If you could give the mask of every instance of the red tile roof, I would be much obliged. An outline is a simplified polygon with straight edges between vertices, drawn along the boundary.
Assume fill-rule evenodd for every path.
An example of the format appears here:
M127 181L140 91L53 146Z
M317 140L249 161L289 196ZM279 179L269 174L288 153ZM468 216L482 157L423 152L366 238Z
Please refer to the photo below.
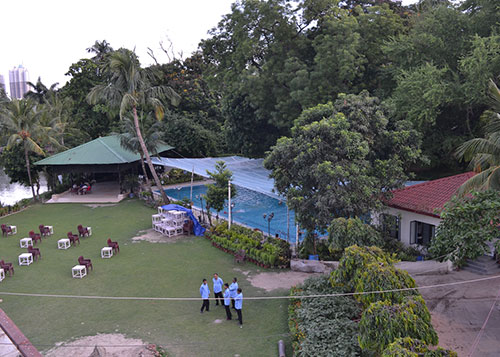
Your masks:
M407 187L393 191L393 196L386 204L387 206L400 209L431 216L439 218L444 205L453 197L460 186L470 178L474 176L474 171L452 176L426 182Z

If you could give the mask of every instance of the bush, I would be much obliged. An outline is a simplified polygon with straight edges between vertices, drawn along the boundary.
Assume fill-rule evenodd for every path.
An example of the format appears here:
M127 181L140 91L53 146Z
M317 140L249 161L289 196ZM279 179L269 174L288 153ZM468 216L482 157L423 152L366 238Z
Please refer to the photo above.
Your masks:
M363 270L366 265L372 263L376 263L383 266L392 266L396 261L393 256L386 253L377 247L360 247L355 245L345 249L344 254L339 263L339 267L332 273L331 280L333 285L338 285L345 286L350 291L354 291L356 284L354 280L355 276L358 274L358 270Z
M369 263L362 270L358 270L356 275L353 280L355 285L354 292L360 292L386 290L410 288L416 287L414 279L405 271L397 269L392 266L383 266L376 263ZM355 299L361 302L365 307L374 302L387 300L393 303L401 303L407 296L419 294L417 290L410 290L406 291L396 291L380 293L354 295Z
M357 217L355 218L337 218L332 221L328 229L330 249L344 249L352 245L365 246L382 246L383 241L380 233L373 226L364 223Z
M487 243L498 237L498 227L500 224L500 217L498 213L500 210L500 196L498 191L486 191L484 192L476 192L461 200L457 198L455 198L445 205L445 209L441 214L442 221L437 229L436 236L432 241L431 246L429 250L431 254L437 257L442 256L441 260L451 260L458 268L466 264L466 259L474 259L489 251Z
M417 339L413 339L409 337L403 338L398 338L385 349L382 354L382 357L392 357L396 356L401 357L456 357L458 356L456 352L439 348L435 350L430 350L427 345L423 342Z
M438 336L432 326L430 314L421 296L412 296L407 298L400 304L393 304L389 301L379 301L372 304L363 312L359 327L359 343L361 348L380 353L391 343L397 338L406 337L416 338L427 344L437 345L438 341Z
M289 243L283 240L270 237L264 237L262 233L254 231L248 228L233 224L229 231L227 222L223 222L210 230L206 235L216 246L228 252L235 254L241 250L245 250L247 259L257 264L272 267L285 267L289 266L290 260L290 248Z
M327 298L292 299L289 309L289 324L295 356L325 356L329 355L342 356L361 356L361 350L357 341L358 325L356 321L359 317L361 309L350 297L331 297ZM295 296L300 295L333 294L343 292L341 288L333 288L329 283L328 277L324 275L307 279L301 287L291 289L291 295Z

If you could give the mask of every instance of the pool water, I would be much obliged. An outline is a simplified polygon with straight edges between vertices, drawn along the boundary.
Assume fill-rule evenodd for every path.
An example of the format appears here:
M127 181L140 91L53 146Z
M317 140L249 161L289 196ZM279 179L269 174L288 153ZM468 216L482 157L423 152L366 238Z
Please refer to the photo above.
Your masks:
M243 224L252 228L257 228L266 233L268 232L268 222L267 217L263 218L264 214L268 215L274 212L274 217L270 222L269 227L269 231L272 236L278 235L283 239L287 240L287 209L286 203L269 196L237 186L237 195L230 200L234 205L232 212L233 222ZM166 194L170 197L176 200L189 199L190 195L190 186L185 187L165 190ZM199 209L202 205L200 197L205 194L207 189L205 185L197 185L193 187L193 206ZM290 238L288 241L292 243L295 242L296 233L295 228L294 212L290 209L289 216ZM224 210L219 213L219 216L227 218L227 200ZM203 198L203 207L207 206L204 198ZM212 213L217 213L213 210Z

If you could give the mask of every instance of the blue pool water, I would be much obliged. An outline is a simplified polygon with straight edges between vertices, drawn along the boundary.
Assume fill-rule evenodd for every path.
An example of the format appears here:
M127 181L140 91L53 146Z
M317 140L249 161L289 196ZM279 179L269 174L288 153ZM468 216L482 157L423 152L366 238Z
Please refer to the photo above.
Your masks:
M274 217L270 223L270 234L274 237L276 233L283 239L287 240L287 208L285 203L266 195L237 186L237 195L230 200L235 204L232 213L234 223L241 223L252 228L257 228L266 233L268 232L268 220L263 218L264 214L268 215L274 212ZM189 199L190 195L190 186L180 188L164 190L169 197L177 200L181 200L185 198ZM205 194L207 189L205 185L193 186L193 205L197 208L201 207L200 197ZM290 220L290 243L296 241L294 213L291 209L289 214ZM220 212L219 216L227 218L227 200L225 210ZM205 208L206 202L203 198L203 205Z

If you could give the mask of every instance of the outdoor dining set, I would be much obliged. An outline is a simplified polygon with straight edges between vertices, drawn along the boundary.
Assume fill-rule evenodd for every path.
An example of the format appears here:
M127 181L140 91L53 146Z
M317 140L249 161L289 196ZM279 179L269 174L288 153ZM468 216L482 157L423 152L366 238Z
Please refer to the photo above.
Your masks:
M41 259L41 254L40 249L34 247L38 242L42 243L42 238L46 238L54 234L54 227L47 225L39 225L38 229L40 233L37 233L33 230L29 231L28 236L19 240L20 247L28 249L25 253L21 253L18 257L18 262L19 266L28 266L39 259ZM92 228L81 225L77 225L78 234L75 234L71 231L67 233L67 237L57 240L57 248L61 250L66 250L78 243L80 246L80 238L90 237L92 234ZM93 270L92 261L81 256L77 258L79 263L72 268L72 278L82 278L87 275L89 269ZM120 251L118 242L114 242L108 238L106 243L107 245L101 249L101 258L108 259ZM12 263L7 263L3 260L0 260L0 282L4 280L6 271L11 277L14 273L14 268ZM17 227L11 225L1 224L2 236L6 237L17 234Z
M193 221L188 217L187 213L182 211L176 210L171 210L167 211L159 207L158 210L158 214L152 215L152 228L157 232L165 236L171 237L180 235L185 234L192 234L193 226Z

